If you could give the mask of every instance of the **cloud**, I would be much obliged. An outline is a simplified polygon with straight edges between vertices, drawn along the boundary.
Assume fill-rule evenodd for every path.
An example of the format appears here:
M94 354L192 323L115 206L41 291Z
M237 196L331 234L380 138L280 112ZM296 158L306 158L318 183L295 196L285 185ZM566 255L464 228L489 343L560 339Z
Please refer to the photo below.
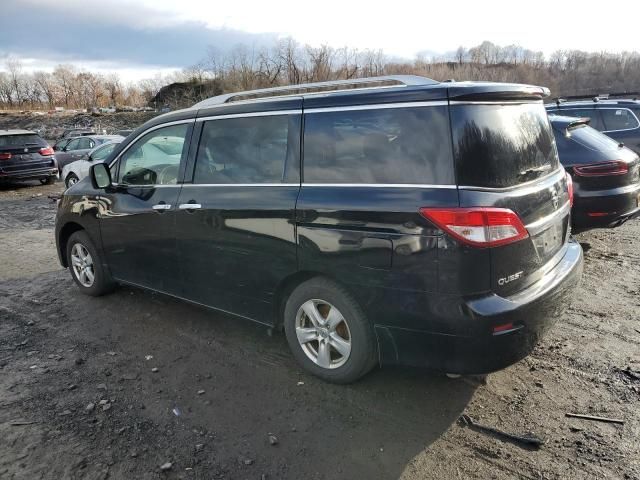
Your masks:
M36 58L56 63L69 62L87 62L120 63L132 66L152 65L159 68L178 68L192 65L205 56L208 46L214 46L223 53L239 43L259 46L272 44L278 35L270 33L253 34L226 28L212 29L207 27L204 22L192 21L174 21L165 13L116 0L109 3L90 0L85 1L71 0L61 6L56 2L44 0L23 0L19 2L13 1L2 7L3 19L12 19L0 28L0 57L10 54L25 58Z

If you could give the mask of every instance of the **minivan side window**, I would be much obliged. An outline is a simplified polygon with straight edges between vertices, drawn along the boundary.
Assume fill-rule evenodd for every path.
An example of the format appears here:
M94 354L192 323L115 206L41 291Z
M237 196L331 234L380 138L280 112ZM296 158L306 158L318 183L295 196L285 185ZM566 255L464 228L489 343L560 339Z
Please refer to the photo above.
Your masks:
M209 120L204 123L197 153L193 182L197 184L282 183L284 178L286 164L298 156L296 151L299 141L291 141L291 137L299 137L299 123L293 115L269 115Z
M307 183L416 184L455 185L454 168L447 106L426 106L318 112L305 113L303 179Z
M601 113L604 124L604 131L627 130L638 128L639 124L638 120L630 110L617 108L609 108L605 109L601 109Z
M190 126L185 123L156 129L145 135L128 148L120 157L118 179L118 183L125 185L158 185L177 184L180 162L185 157L188 144L185 140Z

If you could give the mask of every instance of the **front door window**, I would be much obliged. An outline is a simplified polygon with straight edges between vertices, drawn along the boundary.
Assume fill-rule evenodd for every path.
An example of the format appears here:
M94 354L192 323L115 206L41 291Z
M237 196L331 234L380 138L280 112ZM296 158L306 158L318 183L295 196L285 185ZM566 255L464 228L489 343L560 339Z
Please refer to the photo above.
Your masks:
M121 156L118 174L118 183L124 185L140 186L145 185L165 185L178 183L179 168L181 160L186 154L187 145L186 138L189 127L189 124L180 124L157 129L147 134L136 142Z

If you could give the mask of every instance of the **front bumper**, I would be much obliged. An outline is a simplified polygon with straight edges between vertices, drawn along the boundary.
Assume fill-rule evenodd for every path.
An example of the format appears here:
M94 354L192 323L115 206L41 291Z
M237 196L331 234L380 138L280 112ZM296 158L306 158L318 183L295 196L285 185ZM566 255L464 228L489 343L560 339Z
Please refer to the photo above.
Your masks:
M630 218L640 215L640 184L637 184L608 190L589 192L576 192L575 202L572 212L573 227L579 228L612 227L620 225Z
M537 282L521 292L509 297L501 297L494 294L472 299L462 299L461 308L456 308L460 317L451 321L470 325L468 333L458 335L437 333L379 325L375 326L382 363L426 367L450 373L467 374L484 374L504 368L526 357L566 308L580 280L583 266L583 255L580 245L572 240L560 262ZM512 324L512 328L501 332L494 332L495 326Z

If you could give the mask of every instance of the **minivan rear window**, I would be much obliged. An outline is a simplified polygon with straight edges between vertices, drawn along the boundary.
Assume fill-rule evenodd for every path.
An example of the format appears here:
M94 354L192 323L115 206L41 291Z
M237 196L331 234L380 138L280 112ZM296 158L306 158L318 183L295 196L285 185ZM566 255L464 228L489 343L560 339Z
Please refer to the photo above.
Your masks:
M553 135L543 104L463 104L450 106L454 152L459 185L463 185L494 188L510 187L545 176L558 168L559 163Z
M410 107L334 111L307 113L305 118L303 174L305 183L415 184L427 184L446 185L455 184L447 106Z

